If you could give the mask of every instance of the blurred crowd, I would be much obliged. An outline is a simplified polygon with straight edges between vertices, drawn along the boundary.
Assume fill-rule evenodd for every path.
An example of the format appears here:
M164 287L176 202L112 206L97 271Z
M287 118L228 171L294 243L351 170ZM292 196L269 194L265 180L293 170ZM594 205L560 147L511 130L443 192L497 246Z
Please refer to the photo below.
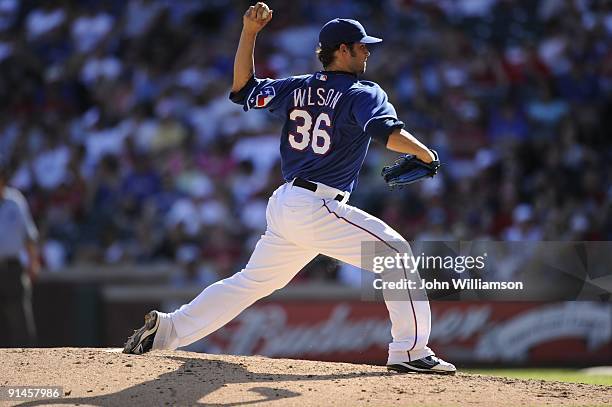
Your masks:
M282 183L278 150L281 125L263 112L245 113L228 99L234 57L244 14L250 2L211 0L44 1L0 0L0 158L11 170L11 183L25 193L41 233L43 259L49 271L80 263L116 264L167 261L185 265L188 274L177 278L177 284L198 280L206 283L234 273L243 266L265 226L265 208L269 194ZM320 27L334 17L358 18L371 34L384 38L382 45L372 47L365 78L378 82L387 92L407 130L439 152L444 165L438 177L402 190L388 191L378 173L395 155L373 143L351 203L385 220L409 240L612 240L611 144L612 110L612 3L606 1L570 0L388 0L379 2L338 0L269 0L275 18L258 37L255 68L259 77L281 77L321 70L314 52ZM321 259L298 279L342 279L339 268Z

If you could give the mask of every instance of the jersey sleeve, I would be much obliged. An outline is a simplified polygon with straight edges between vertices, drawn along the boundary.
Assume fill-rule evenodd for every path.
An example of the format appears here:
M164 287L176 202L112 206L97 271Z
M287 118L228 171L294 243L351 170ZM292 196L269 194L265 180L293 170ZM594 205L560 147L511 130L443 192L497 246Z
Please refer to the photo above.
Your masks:
M34 223L31 215L29 209L27 202L24 196L18 191L14 190L13 198L19 209L19 211L22 217L23 226L25 230L26 235L30 241L34 241L38 240L38 231Z
M292 77L281 79L260 79L252 76L244 87L237 92L230 93L230 99L235 103L242 105L245 111L252 109L266 109L273 111L278 108L298 85L299 81L299 77Z
M404 128L404 123L397 118L397 114L392 104L388 102L388 98L385 92L381 88L376 85L365 89L355 95L356 100L353 106L353 114L357 123L367 135L378 141L386 145L389 135L397 128Z

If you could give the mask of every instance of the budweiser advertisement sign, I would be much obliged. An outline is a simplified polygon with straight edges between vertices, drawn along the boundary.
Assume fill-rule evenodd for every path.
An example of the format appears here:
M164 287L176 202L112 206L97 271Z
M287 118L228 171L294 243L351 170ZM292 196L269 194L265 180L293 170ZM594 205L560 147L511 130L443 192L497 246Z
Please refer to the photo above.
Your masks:
M457 362L476 363L533 364L551 363L600 364L612 363L612 304L582 302L542 303L463 303L432 302L432 331L430 345L440 355ZM344 302L337 301L315 302L288 301L284 302L262 302L246 310L230 324L196 345L207 352L321 360L384 363L390 336L390 327L385 306L379 303L354 301Z

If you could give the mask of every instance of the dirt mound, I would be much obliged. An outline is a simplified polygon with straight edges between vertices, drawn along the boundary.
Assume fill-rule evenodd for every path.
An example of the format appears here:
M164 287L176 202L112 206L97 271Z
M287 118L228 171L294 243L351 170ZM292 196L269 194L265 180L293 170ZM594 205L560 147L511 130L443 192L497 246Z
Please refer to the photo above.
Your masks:
M434 406L451 405L489 406L546 405L609 405L612 401L610 388L602 386L489 377L459 373L455 376L442 376L389 373L384 367L378 366L267 358L211 355L177 351L155 351L143 356L123 355L119 349L55 348L51 349L0 349L0 386L63 386L64 397L60 399L29 401L21 405L86 405L113 406L192 405L196 404L240 406L261 403L279 405L334 405L343 406L370 405ZM16 402L0 402L15 406Z

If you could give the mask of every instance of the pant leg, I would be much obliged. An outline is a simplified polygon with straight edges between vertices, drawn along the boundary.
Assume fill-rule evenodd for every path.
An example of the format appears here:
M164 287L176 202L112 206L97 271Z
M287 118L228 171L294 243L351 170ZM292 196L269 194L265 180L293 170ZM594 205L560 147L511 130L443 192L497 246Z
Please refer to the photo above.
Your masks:
M12 347L30 347L35 345L35 329L31 304L29 296L24 296L24 297L15 301L12 301L7 304L5 310L6 321L8 322L7 328L10 339L9 346Z
M363 267L373 272L372 264L362 264L362 245L366 242L376 242L377 255L386 256L394 256L398 253L412 255L408 242L398 233L379 219L357 208L331 200L320 199L320 208L314 212L310 220L316 227L316 237L312 242L312 247L321 253L358 267ZM385 302L392 324L391 332L393 341L389 346L390 359L415 360L434 354L427 346L431 329L431 314L426 292L422 290L405 290L399 292L395 291L389 295L385 294ZM416 269L412 272L402 267L391 273L390 278L395 282L401 277L415 282L416 286L420 286L420 278Z
M22 283L24 287L24 291L22 299L22 303L23 321L25 325L26 338L24 338L24 346L35 347L37 344L37 334L32 303L32 284L28 275L22 272Z
M168 332L162 346L154 344L154 348L160 347L173 349L190 344L212 333L230 321L246 308L258 300L285 286L299 271L318 254L314 251L297 245L283 237L280 220L282 210L274 197L269 200L267 214L268 228L257 244L245 268L233 276L213 284L202 291L194 300L168 315L171 320L173 328L164 327Z
M23 269L20 263L16 260L5 262L0 271L0 301L5 329L2 342L5 342L5 346L14 347L26 347L34 345L35 337L35 327L31 301L31 287L27 276L23 273Z

